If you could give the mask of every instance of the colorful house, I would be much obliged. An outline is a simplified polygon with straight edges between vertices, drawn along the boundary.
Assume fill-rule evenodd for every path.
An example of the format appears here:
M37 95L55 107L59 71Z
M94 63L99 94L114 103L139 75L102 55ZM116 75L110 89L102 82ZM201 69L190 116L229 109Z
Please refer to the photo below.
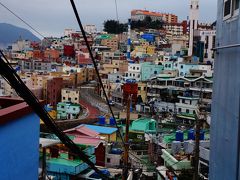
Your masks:
M86 127L86 125L80 125L80 126L64 131L65 133L71 137L72 137L74 143L83 145L90 146L94 147L95 151L96 161L96 165L103 166L105 166L105 153L106 155L105 140L101 137L100 137L99 133Z
M141 66L141 81L145 81L149 79L149 78L153 76L161 73L164 69L165 68L161 65L157 65L149 62L144 62L146 63L142 63Z
M156 133L157 128L156 121L154 119L146 118L139 118L139 119L132 121L132 123L130 129L132 131L138 131L146 133Z
M81 108L79 104L65 103L60 102L60 103L57 104L57 119L77 119L78 116L81 110Z
M99 133L99 135L105 137L107 142L115 142L117 138L117 128L109 127L100 126L92 125L84 125L88 128Z

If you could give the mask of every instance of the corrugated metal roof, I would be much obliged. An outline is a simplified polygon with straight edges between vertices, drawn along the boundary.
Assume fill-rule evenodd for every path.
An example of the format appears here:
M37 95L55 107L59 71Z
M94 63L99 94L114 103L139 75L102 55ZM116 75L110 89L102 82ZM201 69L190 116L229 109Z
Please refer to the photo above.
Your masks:
M105 142L105 141L99 138L90 137L84 136L78 136L74 138L73 141L74 143L79 144L88 145L92 146L97 147L100 143Z
M74 131L87 135L85 136L95 137L99 135L99 134L98 132L93 130L90 128L86 127L86 125L81 125L74 128L63 131L66 133L74 132Z
M95 131L101 134L112 134L117 131L117 128L107 127L102 126L90 125L85 125L86 127Z

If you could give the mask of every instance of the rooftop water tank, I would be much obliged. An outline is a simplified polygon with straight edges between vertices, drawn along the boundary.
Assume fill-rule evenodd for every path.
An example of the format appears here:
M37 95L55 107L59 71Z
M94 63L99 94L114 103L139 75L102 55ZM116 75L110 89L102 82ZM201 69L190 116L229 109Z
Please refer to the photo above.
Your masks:
M105 125L105 117L104 116L100 116L99 115L98 120L99 125Z
M202 130L200 132L200 140L204 140L205 138L205 132L206 131Z
M188 140L194 140L195 138L194 132L195 134L194 129L190 129L189 131L188 129Z
M184 139L184 135L183 131L178 130L177 132L176 130L176 141L183 141Z
M116 125L115 120L113 117L110 117L109 122L110 127L111 126L115 126Z
M113 148L111 151L111 154L122 154L122 150L117 148Z

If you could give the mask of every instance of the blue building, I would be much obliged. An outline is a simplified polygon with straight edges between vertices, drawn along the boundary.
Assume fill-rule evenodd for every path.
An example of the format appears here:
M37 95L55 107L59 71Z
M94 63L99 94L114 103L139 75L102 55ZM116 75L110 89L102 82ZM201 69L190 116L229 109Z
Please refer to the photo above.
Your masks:
M214 72L214 83L212 109L211 131L210 160L210 180L240 180L240 120L239 122L240 97L240 46L239 48L240 38L239 0L218 0L217 26L216 47L216 58Z
M12 180L16 179L21 180L21 179L28 180L38 179L39 153L39 134L40 122L38 116L33 113L31 108L22 100L17 99L5 98L1 97L0 100L0 142L1 146L0 151L0 180Z

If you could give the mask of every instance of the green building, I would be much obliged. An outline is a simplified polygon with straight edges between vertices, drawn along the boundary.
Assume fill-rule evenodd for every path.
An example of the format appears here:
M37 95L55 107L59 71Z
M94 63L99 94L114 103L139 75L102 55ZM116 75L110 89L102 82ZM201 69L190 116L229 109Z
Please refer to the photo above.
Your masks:
M57 119L77 119L78 116L81 110L81 106L79 104L67 103L66 103L61 102L57 104Z
M145 62L141 64L141 81L145 81L147 80L154 75L160 74L164 69L164 66L155 64L149 62Z

